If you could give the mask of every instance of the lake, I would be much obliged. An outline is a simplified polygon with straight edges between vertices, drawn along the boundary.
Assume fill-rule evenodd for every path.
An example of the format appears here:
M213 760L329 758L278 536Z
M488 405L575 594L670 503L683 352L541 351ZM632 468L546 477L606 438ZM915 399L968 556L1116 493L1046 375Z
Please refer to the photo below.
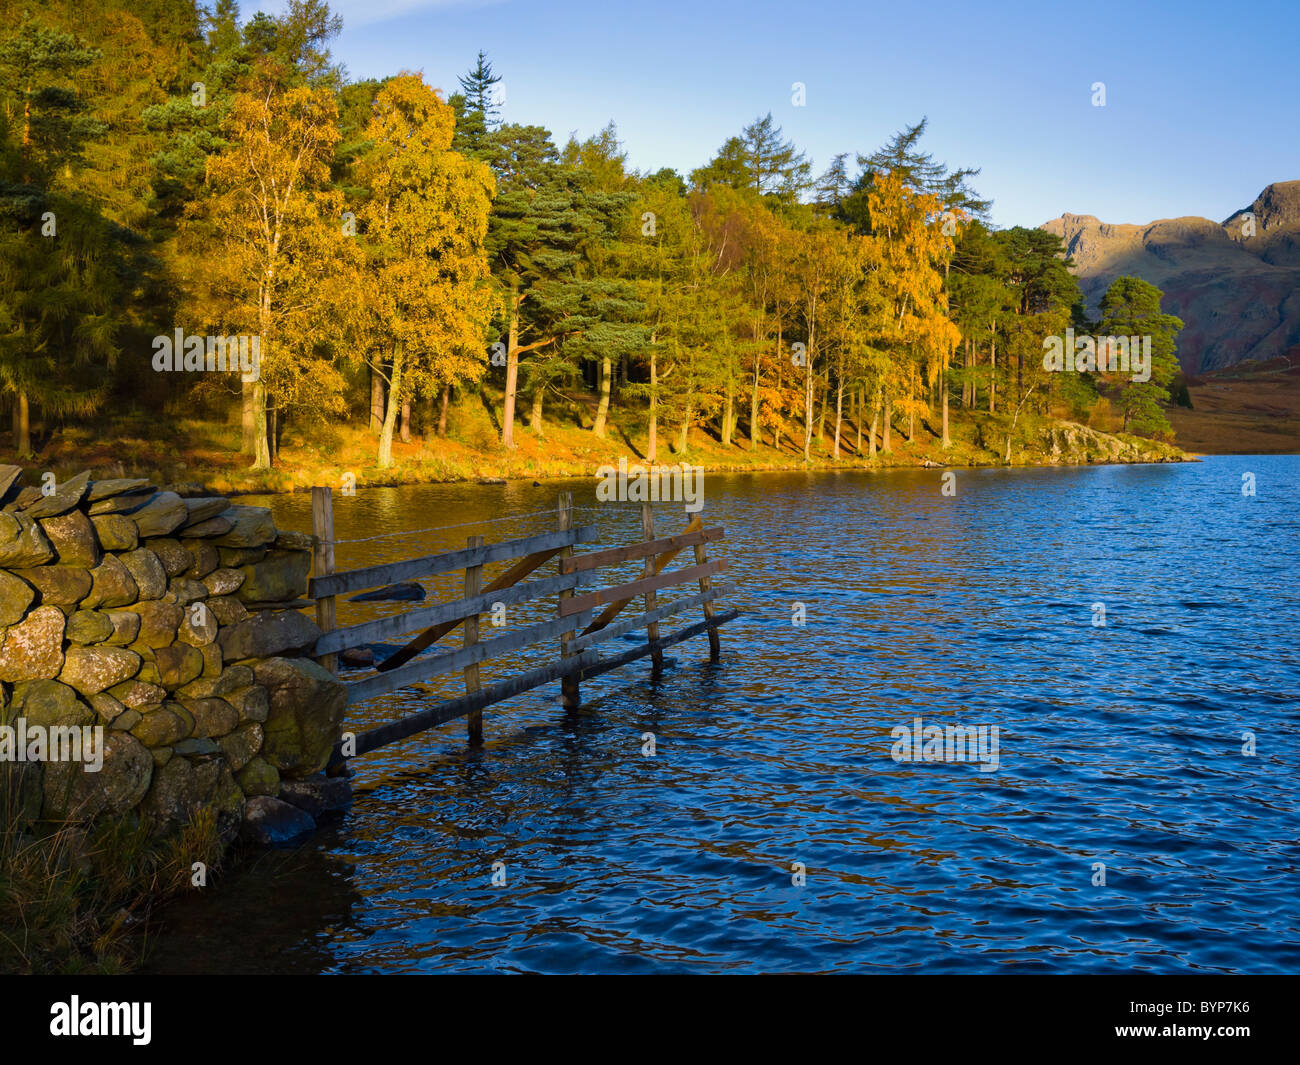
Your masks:
M1219 456L1192 464L955 471L955 495L943 495L940 470L705 476L704 518L728 530L710 556L727 559L725 603L744 612L721 632L723 660L710 665L704 636L670 648L662 680L652 683L648 659L584 684L582 710L566 715L555 683L485 711L485 746L468 749L462 720L353 760L355 801L349 814L298 846L252 856L206 889L167 908L144 972L1280 972L1300 968L1300 832L1297 622L1300 618L1300 456ZM339 545L340 569L462 546L470 533L498 540L553 529L557 493L574 490L579 522L599 525L605 546L640 537L636 505L595 503L595 482L366 488L334 501L339 541L442 526L441 531ZM894 728L928 725L998 728L997 769L971 761L894 761ZM459 676L427 692L411 689L350 711L350 729L379 723L460 690ZM302 494L265 499L281 528L310 530L310 498ZM343 625L402 608L403 604L340 604ZM459 574L424 582L439 597L461 595ZM656 507L660 534L681 528L681 508ZM492 863L504 863L505 886L492 884ZM1243 495L1243 473L1254 474L1256 495ZM485 682L514 671L484 667Z

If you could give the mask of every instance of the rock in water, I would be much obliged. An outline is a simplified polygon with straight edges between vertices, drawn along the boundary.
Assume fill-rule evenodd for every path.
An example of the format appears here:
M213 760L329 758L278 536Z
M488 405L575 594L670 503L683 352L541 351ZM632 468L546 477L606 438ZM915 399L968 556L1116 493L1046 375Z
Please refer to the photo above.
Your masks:
M244 818L240 833L242 840L264 846L284 845L314 830L315 822L305 811L269 795L257 795L247 800L244 809Z
M297 807L317 819L327 812L339 812L348 808L352 800L352 790L350 782L345 777L328 777L323 774L318 774L309 778L300 780L287 780L282 782L279 796L281 800Z
M339 661L341 665L358 668L374 665L375 660L375 653L367 647L345 649L339 653Z
M420 601L425 599L427 593L423 586L416 582L403 582L353 596L348 601L358 602L381 601Z

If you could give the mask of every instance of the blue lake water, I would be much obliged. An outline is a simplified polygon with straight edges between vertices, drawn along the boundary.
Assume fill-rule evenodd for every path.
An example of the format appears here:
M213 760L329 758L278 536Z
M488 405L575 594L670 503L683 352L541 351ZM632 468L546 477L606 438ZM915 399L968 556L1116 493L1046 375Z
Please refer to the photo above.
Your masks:
M354 808L302 845L257 856L165 912L144 971L165 972L829 972L1271 972L1300 970L1300 663L1295 638L1300 615L1300 456L1222 456L1184 465L956 471L956 496L942 495L940 470L706 476L704 517L728 530L712 556L726 559L740 618L722 630L722 662L710 664L703 636L673 647L662 679L652 683L648 659L584 684L582 710L566 714L553 684L485 711L485 746L471 750L459 721L354 760ZM438 526L455 528L339 546L337 566L347 568L460 546L470 532L501 540L554 527L550 511L561 488L574 490L580 523L596 522L606 546L640 537L635 505L595 503L593 482L364 489L335 501L339 540ZM920 717L927 724L999 727L998 770L967 762L895 762L890 730ZM458 678L354 708L347 727L374 725L460 691ZM269 499L281 528L310 528L310 500L302 495ZM343 625L403 608L407 604L344 604ZM458 574L425 582L438 597L461 595ZM656 508L661 533L681 527L681 509ZM522 659L483 669L486 681L514 673ZM1242 495L1242 473L1255 474L1256 495ZM492 884L492 863L504 862L505 886ZM655 756L642 754L645 732L655 734Z

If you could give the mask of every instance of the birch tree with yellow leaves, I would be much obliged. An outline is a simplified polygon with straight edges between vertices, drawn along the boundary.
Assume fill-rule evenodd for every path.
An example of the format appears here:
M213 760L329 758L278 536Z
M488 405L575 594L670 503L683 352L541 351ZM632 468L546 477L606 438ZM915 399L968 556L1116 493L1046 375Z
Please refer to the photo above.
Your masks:
M380 468L392 466L392 441L398 410L417 391L430 394L446 385L479 379L484 371L488 331L497 302L489 283L489 264L484 245L495 182L487 165L451 150L455 113L418 74L402 73L388 80L376 95L366 136L372 147L357 171L371 195L357 215L368 247L365 275L358 285L357 341L373 369L387 380L387 402L380 432L377 461Z
M257 378L243 383L244 449L252 453L254 470L271 468L273 437L267 417L297 407L323 414L343 412L343 380L334 365L335 350L319 338L333 336L339 284L352 251L339 220L342 212L342 194L329 186L329 166L338 137L336 100L330 90L302 85L286 88L269 60L255 74L248 87L234 97L222 131L230 147L207 159L207 196L191 205L187 229L188 241L200 244L202 277L194 280L208 289L208 305L219 302L226 330L256 334L261 347Z

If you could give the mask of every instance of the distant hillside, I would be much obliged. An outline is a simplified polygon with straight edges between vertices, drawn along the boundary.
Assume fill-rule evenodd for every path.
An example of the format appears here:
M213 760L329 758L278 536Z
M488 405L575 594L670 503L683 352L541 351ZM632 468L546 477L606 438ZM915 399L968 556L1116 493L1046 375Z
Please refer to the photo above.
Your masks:
M1249 361L1187 379L1192 407L1173 407L1168 411L1178 446L1196 453L1235 453L1239 454L1300 453L1300 346L1287 355L1264 362Z
M1066 214L1040 227L1064 238L1090 310L1095 316L1101 296L1115 277L1132 274L1159 286L1165 294L1163 309L1182 318L1187 325L1179 338L1179 357L1184 371L1194 374L1231 366L1243 361L1277 359L1300 342L1300 180L1270 184L1253 203L1219 224L1198 216L1161 220L1144 225L1102 223L1094 216ZM1249 228L1247 215L1253 215L1254 235L1244 235Z

